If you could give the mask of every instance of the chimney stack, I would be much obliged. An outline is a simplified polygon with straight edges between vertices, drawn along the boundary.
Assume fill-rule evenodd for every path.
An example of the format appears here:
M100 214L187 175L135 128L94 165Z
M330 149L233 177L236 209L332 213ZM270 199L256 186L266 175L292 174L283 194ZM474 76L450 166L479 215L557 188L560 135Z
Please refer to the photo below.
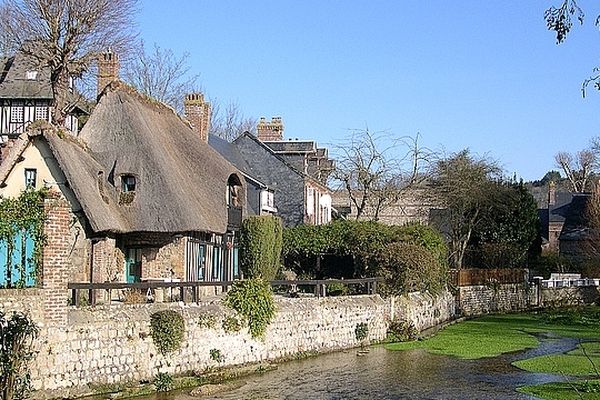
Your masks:
M98 58L97 96L99 96L106 87L111 83L119 79L119 74L120 64L119 60L118 55L112 52L110 48L105 52L100 54Z
M549 209L556 204L556 186L554 181L550 181L548 185L548 207Z
M257 136L260 141L279 141L283 140L284 125L281 117L272 117L271 121L267 122L265 117L261 117L257 125Z
M184 102L184 113L191 125L193 130L197 132L203 141L208 142L209 130L210 130L211 110L211 106L209 102L204 100L204 95L201 93L191 93L186 95Z

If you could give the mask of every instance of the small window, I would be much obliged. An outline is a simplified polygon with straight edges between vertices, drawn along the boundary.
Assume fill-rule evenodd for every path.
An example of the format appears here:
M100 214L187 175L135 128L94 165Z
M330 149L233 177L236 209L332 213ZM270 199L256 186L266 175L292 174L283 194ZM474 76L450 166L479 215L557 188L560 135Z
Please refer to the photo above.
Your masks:
M27 71L26 74L26 79L29 80L35 80L37 77L38 71Z
M130 175L125 175L121 177L122 183L122 192L134 192L136 189L136 180L134 176Z
M22 101L14 101L11 107L11 116L10 118L12 123L21 123L23 122L24 112L24 102Z
M27 168L29 169L25 169L25 187L28 188L36 188L37 170L35 169L31 169Z
M38 102L35 106L35 120L48 120L49 113L48 106L47 104L42 102Z

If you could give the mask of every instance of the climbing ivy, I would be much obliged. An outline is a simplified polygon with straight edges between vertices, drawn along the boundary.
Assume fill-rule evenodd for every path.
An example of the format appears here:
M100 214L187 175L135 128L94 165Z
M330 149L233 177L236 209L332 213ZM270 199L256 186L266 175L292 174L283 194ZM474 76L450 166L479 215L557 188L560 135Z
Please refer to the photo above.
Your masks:
M275 314L275 307L272 290L270 284L261 278L256 278L235 282L224 300L225 305L236 311L247 320L250 333L253 338L259 338L263 337L268 325L272 320Z
M5 241L8 248L8 260L11 260L11 256L13 244L18 234L25 233L33 239L35 244L32 260L30 260L34 265L34 269L32 277L35 281L41 268L42 252L45 237L43 231L44 223L46 219L46 214L43 206L43 202L47 192L44 188L38 191L29 189L24 191L16 198L4 198L0 199L0 241ZM24 286L26 277L24 273L25 265L16 265L21 271L19 282L12 282L11 284L18 287ZM14 266L10 266L7 270L10 271Z

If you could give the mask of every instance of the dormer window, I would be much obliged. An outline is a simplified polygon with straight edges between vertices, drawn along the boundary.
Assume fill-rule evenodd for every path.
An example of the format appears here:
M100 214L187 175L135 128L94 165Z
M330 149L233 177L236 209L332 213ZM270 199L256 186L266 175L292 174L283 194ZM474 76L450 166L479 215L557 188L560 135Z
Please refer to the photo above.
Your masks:
M38 71L27 71L26 74L26 79L29 80L36 80L37 78Z
M122 192L126 193L129 192L134 192L136 189L136 180L134 176L132 175L124 175L121 177L122 187Z

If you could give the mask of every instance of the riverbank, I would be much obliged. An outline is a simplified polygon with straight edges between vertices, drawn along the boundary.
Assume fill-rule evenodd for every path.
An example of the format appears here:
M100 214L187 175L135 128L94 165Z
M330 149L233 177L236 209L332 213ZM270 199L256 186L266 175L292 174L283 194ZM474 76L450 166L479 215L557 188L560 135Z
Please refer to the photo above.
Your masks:
M477 359L495 357L503 354L535 348L539 345L541 336L547 340L561 338L573 338L577 347L565 353L543 355L513 362L513 365L525 371L536 373L554 374L565 377L566 382L522 386L518 390L541 398L562 400L587 398L588 393L594 395L588 398L598 398L600 392L600 307L587 307L583 308L554 311L488 316L462 322L447 327L431 338L418 341L389 344L385 346L388 350L407 350L422 349L434 354L440 354L466 359Z

